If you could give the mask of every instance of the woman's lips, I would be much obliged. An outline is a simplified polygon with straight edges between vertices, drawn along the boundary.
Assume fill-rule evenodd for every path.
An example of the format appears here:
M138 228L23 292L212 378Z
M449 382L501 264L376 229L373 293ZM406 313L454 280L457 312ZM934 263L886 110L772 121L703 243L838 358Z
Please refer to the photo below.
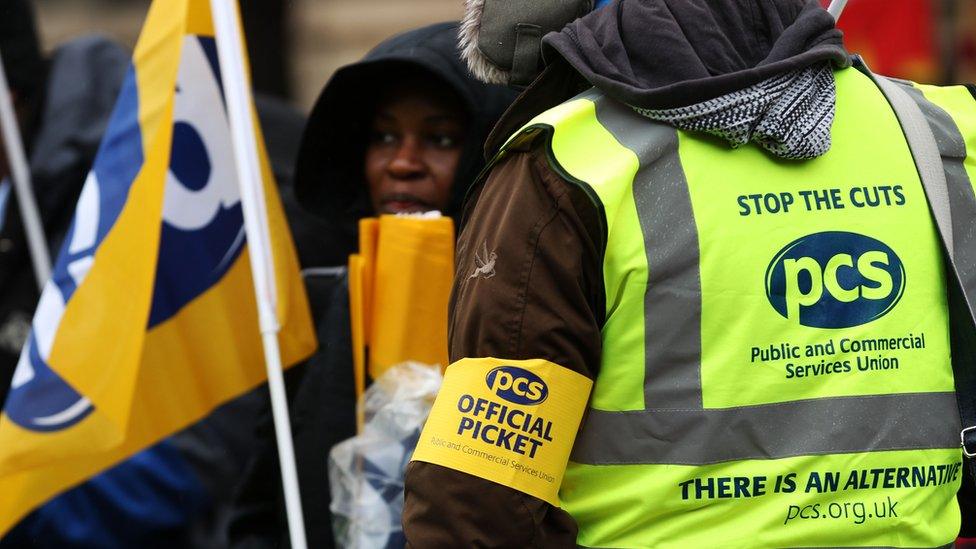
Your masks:
M384 198L381 203L381 208L384 213L414 213L427 211L433 209L429 204L414 196L402 194L398 194Z
M384 208L389 213L411 213L425 210L424 206L420 202L399 200L390 201L384 202Z

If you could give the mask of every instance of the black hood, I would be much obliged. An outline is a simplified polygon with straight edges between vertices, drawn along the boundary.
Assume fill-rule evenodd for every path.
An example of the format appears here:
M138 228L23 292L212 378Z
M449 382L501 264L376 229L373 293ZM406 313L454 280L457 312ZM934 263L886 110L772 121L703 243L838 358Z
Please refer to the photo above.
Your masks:
M832 17L816 0L618 0L575 21L559 32L547 35L543 41L543 54L548 66L521 98L487 144L489 152L531 116L565 100L589 86L594 86L618 101L643 109L666 109L687 106L743 89L783 73L828 61L839 67L849 66L850 61Z
M465 138L465 146L455 177L452 201L445 215L457 215L467 189L484 165L481 147L493 125L515 96L513 92L501 86L484 84L474 79L459 56L457 41L458 26L457 22L437 24L400 34L381 43L359 62L340 68L324 88L309 117L299 152L295 174L295 193L304 208L328 222L336 240L335 263L344 263L355 246L358 219L373 215L363 174L363 160L376 98L393 79L408 75L425 74L453 90L462 101L469 118L469 128Z
M817 0L619 0L608 8L594 12L570 24L561 32L548 35L544 42L549 55L558 54L590 83L621 102L644 109L664 109L690 105L750 86L782 73L804 68L820 61L832 61L839 66L847 66L849 61L833 19Z

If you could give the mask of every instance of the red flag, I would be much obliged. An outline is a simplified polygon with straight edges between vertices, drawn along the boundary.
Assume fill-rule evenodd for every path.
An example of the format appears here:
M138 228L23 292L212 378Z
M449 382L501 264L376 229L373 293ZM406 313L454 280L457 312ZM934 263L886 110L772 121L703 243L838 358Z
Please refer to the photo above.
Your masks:
M850 52L860 54L875 73L922 82L931 82L938 78L938 50L936 44L935 12L936 4L930 0L850 0L837 25L844 33L845 45Z

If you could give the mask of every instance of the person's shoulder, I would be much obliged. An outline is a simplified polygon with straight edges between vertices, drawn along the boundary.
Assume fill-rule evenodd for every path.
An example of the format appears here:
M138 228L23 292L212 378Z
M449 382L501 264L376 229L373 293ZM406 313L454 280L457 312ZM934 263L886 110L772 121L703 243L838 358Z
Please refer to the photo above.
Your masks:
M100 36L87 36L66 42L55 49L50 57L42 105L42 120L33 139L32 166L38 178L55 180L75 169L79 162L87 167L101 138L118 96L129 64L129 54L115 42Z
M575 217L584 217L588 219L599 212L599 205L592 200L585 184L568 175L561 167L550 152L551 128L541 125L537 127L528 127L515 134L494 158L469 191L465 204L462 225L466 224L476 207L485 210L504 208L517 203L522 217L530 218L551 216L552 208L566 212L572 211Z
M63 43L52 52L47 86L47 101L49 109L61 110L82 105L87 105L86 109L97 111L95 114L98 119L105 115L104 110L111 110L130 64L130 54L119 44L98 34L79 38Z
M64 69L73 68L78 71L92 68L96 74L109 70L127 66L129 61L129 53L118 43L104 36L98 35L90 35L77 38L64 43L57 47L52 54L52 66Z

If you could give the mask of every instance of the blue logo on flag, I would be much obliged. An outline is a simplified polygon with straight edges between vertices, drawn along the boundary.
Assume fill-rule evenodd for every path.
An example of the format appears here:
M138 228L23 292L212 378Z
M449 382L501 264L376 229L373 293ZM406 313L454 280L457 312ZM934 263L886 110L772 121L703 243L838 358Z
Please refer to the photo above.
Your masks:
M215 43L212 38L187 37L179 71L174 113L174 127L170 171L167 180L159 258L152 308L148 324L150 328L172 317L182 308L220 280L238 257L245 243L243 216L226 112L224 108Z

